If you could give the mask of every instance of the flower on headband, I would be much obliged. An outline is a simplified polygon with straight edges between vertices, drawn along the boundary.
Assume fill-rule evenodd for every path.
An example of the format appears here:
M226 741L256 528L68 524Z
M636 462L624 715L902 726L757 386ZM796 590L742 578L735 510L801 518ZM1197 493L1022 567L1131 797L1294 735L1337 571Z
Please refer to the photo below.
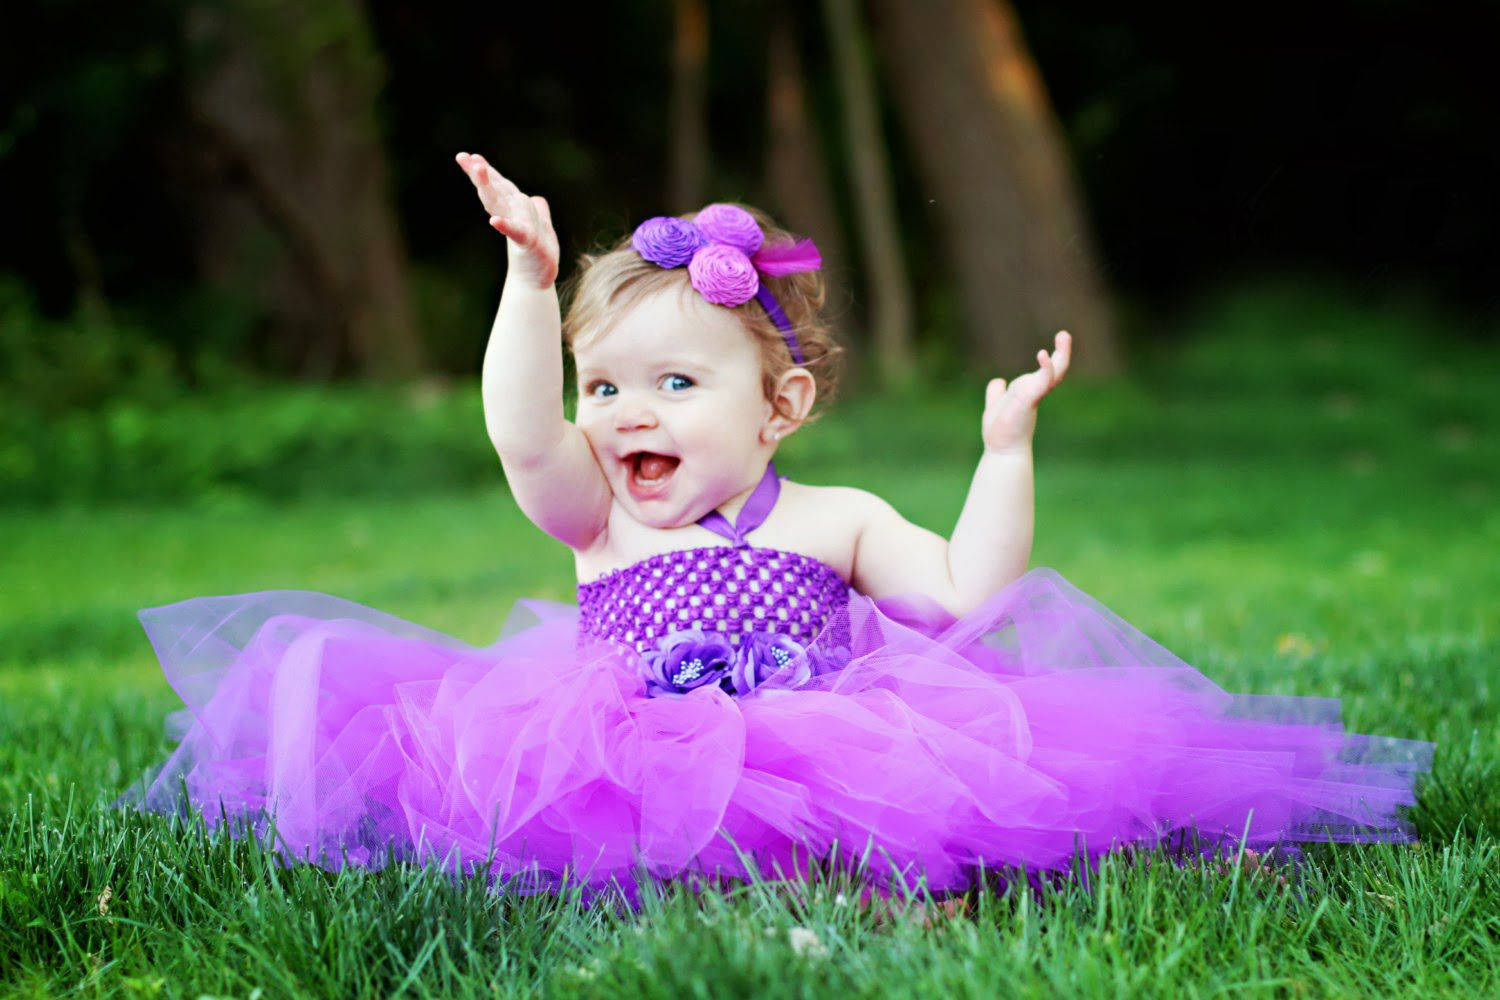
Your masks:
M710 241L694 223L670 216L658 216L645 221L636 228L631 239L631 245L641 257L664 268L676 268L688 263L696 252Z
M733 307L740 305L755 296L760 284L758 272L748 256L741 249L722 243L713 243L698 250L687 265L691 284L705 299L716 304Z
M776 277L819 269L822 257L811 240L801 240L788 244L765 245L765 236L755 218L745 209L726 203L713 203L700 210L692 222L669 216L655 216L638 225L631 237L631 246L642 258L667 269L687 266L691 285L708 301L728 307L737 307L762 292L762 277ZM793 329L768 289L761 296L772 319L785 336L794 362L804 363Z
M747 256L752 255L762 247L764 235L754 217L744 209L726 203L714 203L705 207L696 214L694 221L698 228L710 242L729 245L740 250Z

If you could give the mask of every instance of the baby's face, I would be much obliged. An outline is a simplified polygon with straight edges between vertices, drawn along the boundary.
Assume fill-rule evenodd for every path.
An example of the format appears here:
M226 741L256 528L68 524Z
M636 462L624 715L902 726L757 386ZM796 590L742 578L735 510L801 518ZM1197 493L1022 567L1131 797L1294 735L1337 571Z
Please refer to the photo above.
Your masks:
M671 528L690 524L755 482L774 449L760 439L773 410L764 393L757 350L751 336L730 310L708 303L695 294L670 287L645 298L618 318L610 329L585 339L574 350L579 388L578 421L608 479L617 501L637 520L652 527Z

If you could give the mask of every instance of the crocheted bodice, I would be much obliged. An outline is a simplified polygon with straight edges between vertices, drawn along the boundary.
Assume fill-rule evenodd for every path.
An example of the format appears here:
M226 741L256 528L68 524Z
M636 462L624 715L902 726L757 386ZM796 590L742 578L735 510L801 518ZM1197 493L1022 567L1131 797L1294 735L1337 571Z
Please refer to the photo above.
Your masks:
M621 642L641 652L656 648L664 634L695 627L722 634L736 647L745 633L766 632L788 636L803 645L810 643L832 616L849 602L849 586L834 568L809 556L770 548L723 545L661 553L578 586L581 633L592 637Z

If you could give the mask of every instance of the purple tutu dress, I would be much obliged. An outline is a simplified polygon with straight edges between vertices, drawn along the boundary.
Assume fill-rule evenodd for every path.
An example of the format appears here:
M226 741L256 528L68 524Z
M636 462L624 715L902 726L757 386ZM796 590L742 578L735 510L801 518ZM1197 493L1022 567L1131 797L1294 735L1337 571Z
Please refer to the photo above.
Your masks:
M1231 695L1050 570L1035 569L958 619L924 599L869 600L817 559L748 542L775 502L780 483L770 468L734 525L715 512L702 521L727 543L657 555L579 586L578 605L520 601L498 641L480 648L350 601L314 592L285 590L193 599L139 613L170 683L187 706L168 720L180 744L163 765L118 800L153 812L195 812L325 868L419 860L536 889L569 884L638 886L640 878L791 876L815 861L859 859L875 882L923 877L931 889L963 889L982 868L1064 872L1080 855L1192 836L1202 843L1409 840L1413 782L1430 767L1431 743L1345 733L1337 699Z

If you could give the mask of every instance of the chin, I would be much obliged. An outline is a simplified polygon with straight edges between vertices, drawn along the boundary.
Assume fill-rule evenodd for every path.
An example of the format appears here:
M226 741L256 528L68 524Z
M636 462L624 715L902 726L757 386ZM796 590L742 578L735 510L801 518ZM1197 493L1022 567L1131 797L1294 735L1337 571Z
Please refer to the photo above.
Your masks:
M694 523L696 519L679 514L662 514L654 516L642 512L636 515L638 521L648 527L660 530L670 530L684 527Z
M703 510L697 510L690 500L686 501L673 497L665 497L655 500L642 500L632 496L627 490L618 494L623 506L635 520L648 527L660 530L676 529L694 524L713 507L709 505L703 505Z
M689 511L682 510L679 506L673 504L669 510L665 505L649 504L646 509L633 500L626 505L627 509L636 520L647 527L662 530L681 528L694 523L699 519Z
M676 498L668 496L652 499L643 499L633 495L628 482L622 482L614 485L615 500L634 520L648 527L658 529L669 529L691 523L683 506Z

